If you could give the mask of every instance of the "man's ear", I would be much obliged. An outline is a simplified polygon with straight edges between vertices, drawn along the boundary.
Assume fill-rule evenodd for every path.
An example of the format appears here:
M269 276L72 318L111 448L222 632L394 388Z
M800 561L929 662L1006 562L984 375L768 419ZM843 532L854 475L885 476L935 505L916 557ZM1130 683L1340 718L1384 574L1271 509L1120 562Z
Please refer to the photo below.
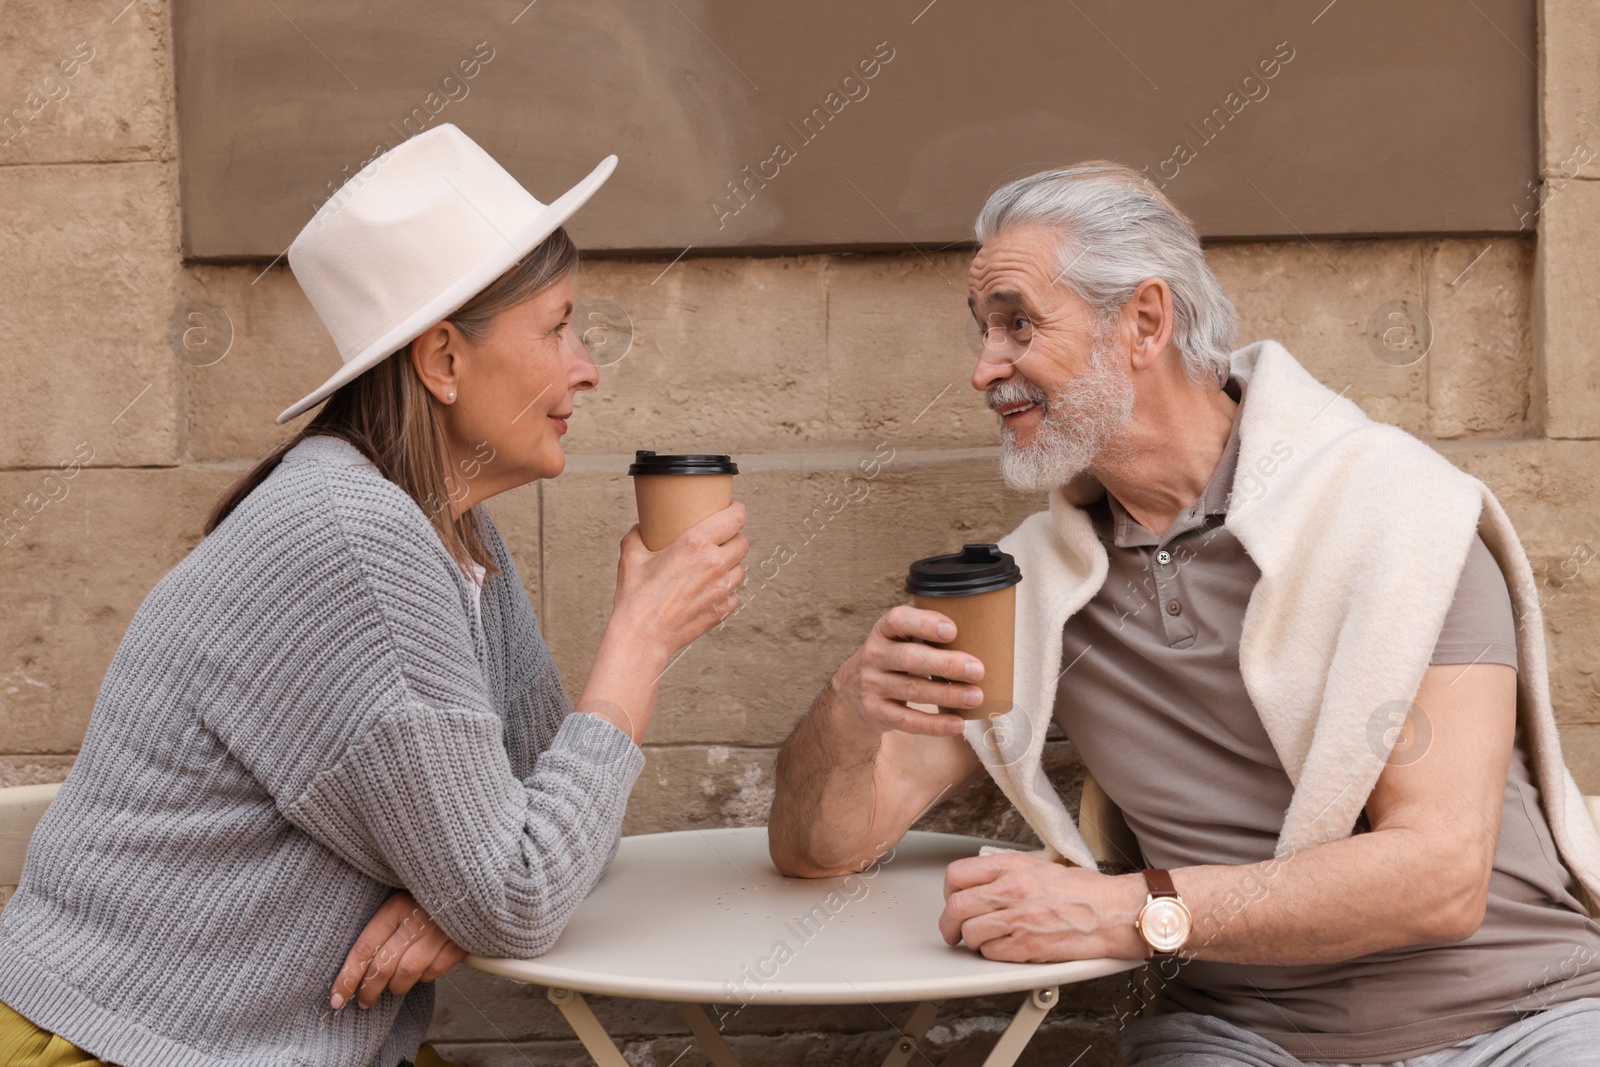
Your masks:
M1134 369L1148 369L1167 349L1172 342L1173 308L1170 288L1162 278L1152 277L1144 280L1136 288L1128 303L1132 315L1134 330L1131 358Z
M445 322L440 322L426 330L410 343L409 352L416 373L426 387L437 396L444 396L456 390L458 372L457 339L459 335L452 326Z

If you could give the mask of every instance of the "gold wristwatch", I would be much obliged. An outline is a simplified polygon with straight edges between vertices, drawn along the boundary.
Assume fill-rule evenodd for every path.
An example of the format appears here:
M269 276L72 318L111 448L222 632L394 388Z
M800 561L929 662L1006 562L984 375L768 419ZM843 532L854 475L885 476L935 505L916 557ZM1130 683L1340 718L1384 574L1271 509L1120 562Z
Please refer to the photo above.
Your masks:
M1161 869L1144 869L1143 874L1149 890L1146 901L1135 921L1136 928L1151 950L1151 959L1159 960L1173 959L1188 940L1192 927L1192 915L1176 890L1169 871Z

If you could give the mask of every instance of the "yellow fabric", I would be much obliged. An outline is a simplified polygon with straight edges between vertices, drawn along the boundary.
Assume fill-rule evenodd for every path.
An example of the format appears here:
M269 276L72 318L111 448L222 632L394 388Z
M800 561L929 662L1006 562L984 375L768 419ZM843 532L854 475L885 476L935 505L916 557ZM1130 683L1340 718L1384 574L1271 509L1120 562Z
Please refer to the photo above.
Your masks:
M0 1063L10 1067L112 1067L59 1036L39 1027L4 1004L0 1002Z
M59 1036L41 1028L0 1001L0 1065L7 1067L116 1067L91 1055ZM414 1061L415 1067L457 1067L453 1063L440 1057L431 1044L423 1043Z
M431 1044L423 1043L420 1047L414 1062L415 1067L457 1067L453 1063L442 1058L435 1050Z

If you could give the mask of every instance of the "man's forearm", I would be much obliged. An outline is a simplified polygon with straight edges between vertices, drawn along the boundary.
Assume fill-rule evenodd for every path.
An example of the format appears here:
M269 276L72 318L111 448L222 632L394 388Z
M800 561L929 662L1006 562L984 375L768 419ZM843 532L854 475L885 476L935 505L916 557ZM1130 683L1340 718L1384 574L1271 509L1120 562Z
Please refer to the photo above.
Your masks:
M1515 671L1502 664L1429 667L1394 749L1411 752L1418 720L1431 724L1423 755L1387 764L1364 802L1371 830L1253 864L1179 866L1170 873L1194 920L1183 955L1210 961L1278 965L1337 962L1399 947L1467 939L1482 924L1499 836L1499 819L1515 732ZM1146 897L1143 881L1021 857L992 856L956 860L947 871L947 900L940 927L948 943L960 939L1000 960L1065 960L1140 950L1133 923ZM1174 976L1170 961L1159 968L1164 978Z
M1437 842L1420 833L1400 828L1360 834L1255 864L1240 866L1195 866L1173 870L1174 884L1193 913L1194 926L1184 955L1215 961L1283 965L1335 962L1401 946L1468 937L1481 920L1487 877L1479 877L1469 857L1441 855Z
M1505 664L1483 663L1465 666L1433 665L1427 669L1395 750L1416 752L1418 721L1431 724L1419 756L1387 766L1364 805L1373 829L1251 867L1192 867L1173 872L1175 885L1197 913L1194 943L1199 959L1284 964L1339 961L1398 946L1465 939L1482 924L1499 836L1499 816L1514 742L1517 672Z
M871 828L875 797L874 771L882 734L843 722L833 714L834 686L830 681L785 742L777 759L775 791L769 819L769 839L774 860L786 874L814 877L849 866Z

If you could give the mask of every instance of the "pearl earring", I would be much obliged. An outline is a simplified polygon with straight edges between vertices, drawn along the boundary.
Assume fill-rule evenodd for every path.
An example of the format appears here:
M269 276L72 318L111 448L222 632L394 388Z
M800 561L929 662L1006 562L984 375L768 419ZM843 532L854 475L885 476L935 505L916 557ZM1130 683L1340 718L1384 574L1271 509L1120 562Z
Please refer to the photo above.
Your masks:
M454 391L451 391L448 395L448 399L454 400L456 395Z

